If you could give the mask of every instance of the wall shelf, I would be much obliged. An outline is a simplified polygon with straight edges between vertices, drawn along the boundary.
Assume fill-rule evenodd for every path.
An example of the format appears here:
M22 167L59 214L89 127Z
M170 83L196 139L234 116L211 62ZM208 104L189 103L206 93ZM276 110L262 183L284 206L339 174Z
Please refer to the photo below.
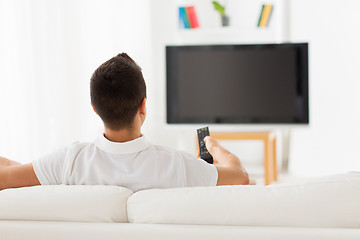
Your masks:
M210 1L175 0L173 6L174 6L173 17L173 41L169 44L184 45L217 44L228 44L281 43L287 41L286 22L287 0L270 0L266 3L274 5L272 16L268 28L258 28L257 23L263 1L257 0L248 1L246 0L230 0L226 1L229 16L230 16L230 27L221 27L218 15L213 8ZM179 26L178 6L194 5L197 13L200 24L200 28L190 29L184 29Z
M216 44L237 43L241 44L252 43L278 43L282 40L278 38L275 32L271 29L263 29L251 28L247 29L225 28L204 29L198 28L200 29L180 29L177 31L176 44Z

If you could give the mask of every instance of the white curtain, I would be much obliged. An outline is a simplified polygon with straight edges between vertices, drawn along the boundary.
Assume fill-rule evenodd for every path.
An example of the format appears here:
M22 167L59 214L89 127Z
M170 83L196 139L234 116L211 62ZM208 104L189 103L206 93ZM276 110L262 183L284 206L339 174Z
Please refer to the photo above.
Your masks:
M90 141L103 130L101 120L91 111L89 92L89 80L94 70L103 62L121 52L127 52L141 65L148 82L151 69L151 47L149 0L128 1L124 0L99 0L95 1L81 0L0 0L0 155L22 162L28 162L78 140L83 141Z

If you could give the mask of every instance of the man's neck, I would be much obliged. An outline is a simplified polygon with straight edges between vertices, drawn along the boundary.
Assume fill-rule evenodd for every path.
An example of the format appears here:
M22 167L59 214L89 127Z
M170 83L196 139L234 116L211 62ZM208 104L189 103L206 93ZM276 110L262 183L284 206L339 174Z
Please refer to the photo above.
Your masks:
M105 139L106 137L109 141L116 142L125 142L133 140L140 137L141 135L140 129L129 129L113 130L106 128L105 127L104 133Z

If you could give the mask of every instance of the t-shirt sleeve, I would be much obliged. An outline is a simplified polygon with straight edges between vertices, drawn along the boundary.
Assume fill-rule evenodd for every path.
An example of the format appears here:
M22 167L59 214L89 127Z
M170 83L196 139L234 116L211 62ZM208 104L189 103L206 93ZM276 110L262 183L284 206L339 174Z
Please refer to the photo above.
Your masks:
M216 167L212 164L210 164L205 161L201 159L197 159L197 158L190 154L185 154L184 157L185 170L187 187L202 186L217 186L218 174Z
M64 148L52 153L38 159L33 162L33 167L36 175L41 185L55 185L62 184L63 173L67 151L67 148Z

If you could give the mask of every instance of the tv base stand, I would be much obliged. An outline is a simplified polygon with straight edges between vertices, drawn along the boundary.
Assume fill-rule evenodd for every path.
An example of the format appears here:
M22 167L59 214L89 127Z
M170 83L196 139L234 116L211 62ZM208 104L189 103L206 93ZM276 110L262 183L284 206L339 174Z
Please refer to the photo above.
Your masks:
M273 182L277 180L277 174L276 151L276 134L270 131L268 132L211 132L210 135L214 138L220 140L262 140L264 143L264 173L265 185L268 185Z

